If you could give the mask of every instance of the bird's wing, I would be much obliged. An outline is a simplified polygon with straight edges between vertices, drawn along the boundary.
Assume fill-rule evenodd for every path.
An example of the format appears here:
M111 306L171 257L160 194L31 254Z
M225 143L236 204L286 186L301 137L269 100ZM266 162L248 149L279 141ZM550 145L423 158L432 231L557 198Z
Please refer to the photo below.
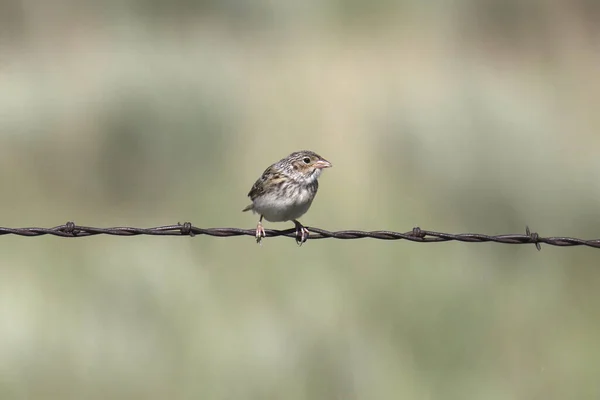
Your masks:
M254 184L247 196L253 200L269 192L282 185L289 178L281 172L276 170L272 165L266 169L262 175Z

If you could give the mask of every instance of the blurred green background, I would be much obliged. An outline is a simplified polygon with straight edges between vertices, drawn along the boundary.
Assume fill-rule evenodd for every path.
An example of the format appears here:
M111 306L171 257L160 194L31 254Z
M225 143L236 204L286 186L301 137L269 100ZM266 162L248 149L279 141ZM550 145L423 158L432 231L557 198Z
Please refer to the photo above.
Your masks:
M156 226L188 221L199 227L255 227L256 216L242 212L250 186L268 165L295 150L311 148L335 165L322 175L320 193L303 223L332 230L349 229L410 231L414 226L448 232L523 233L527 224L543 236L599 237L600 50L600 3L593 1L460 0L452 2L329 0L80 1L6 0L0 1L0 227L55 226L70 220L89 226ZM0 399L600 399L600 251L591 249L482 244L320 240L299 248L291 239L271 238L258 247L252 238L95 237L76 239L0 237ZM291 228L292 224L265 224L266 228Z

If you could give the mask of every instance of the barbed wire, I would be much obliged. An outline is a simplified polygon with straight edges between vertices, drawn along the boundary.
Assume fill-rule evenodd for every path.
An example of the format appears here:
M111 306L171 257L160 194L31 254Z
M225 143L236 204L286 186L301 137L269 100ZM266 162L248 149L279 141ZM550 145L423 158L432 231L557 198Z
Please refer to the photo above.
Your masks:
M537 249L541 249L541 244L564 247L575 246L585 246L595 248L600 248L600 239L587 240L568 237L541 237L527 227L525 234L513 234L489 235L473 233L452 234L426 230L416 227L405 233L381 230L377 231L366 231L354 230L332 231L311 227L307 227L311 233L309 239L324 239L328 238L343 239L356 239L369 238L383 240L404 240L420 243L435 243L453 241L472 243L484 243L489 242L507 244L534 244ZM80 238L98 235L129 236L149 235L154 236L188 236L205 235L219 237L250 236L255 237L256 229L226 228L198 228L188 222L150 228L122 227L101 228L76 225L73 221L65 224L51 228L30 227L26 228L12 228L0 227L0 235L15 235L27 237L35 237L49 235L67 238ZM296 228L282 230L265 229L266 237L275 237L280 236L297 238Z

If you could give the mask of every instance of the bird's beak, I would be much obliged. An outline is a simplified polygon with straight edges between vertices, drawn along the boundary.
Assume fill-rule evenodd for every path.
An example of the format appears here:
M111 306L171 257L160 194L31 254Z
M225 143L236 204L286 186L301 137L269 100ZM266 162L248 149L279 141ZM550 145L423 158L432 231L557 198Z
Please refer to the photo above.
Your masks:
M328 168L332 167L332 164L328 161L323 159L315 162L314 167L314 168L321 169Z

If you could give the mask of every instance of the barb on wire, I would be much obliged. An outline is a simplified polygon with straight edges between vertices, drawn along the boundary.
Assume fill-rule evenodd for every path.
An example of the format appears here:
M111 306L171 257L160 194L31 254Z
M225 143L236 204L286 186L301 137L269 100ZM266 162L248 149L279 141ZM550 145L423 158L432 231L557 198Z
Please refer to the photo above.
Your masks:
M483 243L488 242L508 244L534 244L539 251L542 243L554 246L566 247L571 246L585 246L595 248L600 248L600 239L587 240L568 237L541 237L527 227L525 234L512 234L490 235L471 233L454 234L423 230L418 227L404 233L384 230L376 231L361 231L357 230L329 231L318 228L307 227L311 233L308 239L324 239L328 238L343 239L357 239L368 238L384 240L404 240L421 243L435 243L453 241L472 243ZM74 221L65 224L51 228L30 227L26 228L10 228L0 227L0 235L16 235L30 237L49 235L67 238L84 237L99 235L128 236L148 235L159 236L186 236L205 235L219 237L248 236L255 237L256 229L226 228L201 228L195 227L189 222L172 225L149 228L123 227L100 228L75 225ZM296 238L296 229L277 230L269 229L265 230L266 237L273 237L280 236Z

